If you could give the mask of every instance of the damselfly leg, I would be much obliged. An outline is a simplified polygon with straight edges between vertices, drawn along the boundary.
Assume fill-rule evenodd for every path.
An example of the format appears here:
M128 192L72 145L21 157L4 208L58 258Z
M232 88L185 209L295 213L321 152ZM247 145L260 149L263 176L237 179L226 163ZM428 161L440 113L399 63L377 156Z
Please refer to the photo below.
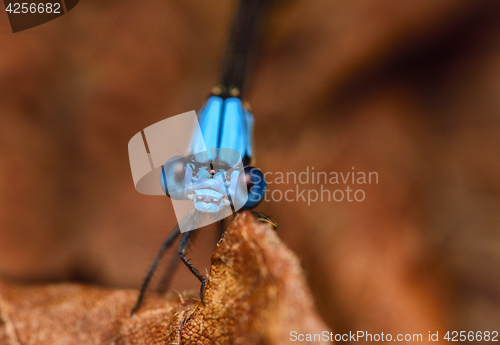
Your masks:
M266 214L253 211L252 212L257 219L262 222L267 223L272 225L275 231L278 227L278 224L275 222L268 216Z
M221 219L219 222L218 227L218 241L220 241L220 240L224 234L225 230L225 226L226 224L225 219Z
M165 294L171 285L172 281L180 263L179 256L176 254L170 256L168 262L165 269L164 269L156 287L155 290L158 294Z
M200 295L201 300L203 301L203 297L206 284L206 281L204 277L199 273L197 269L192 266L191 263L187 260L185 256L185 252L189 243L191 236L193 232L192 231L188 231L188 232L183 233L181 239L179 249L179 255L181 259L184 263L190 270L200 281L201 282Z
M139 308L141 304L148 286L157 267L164 253L168 250L175 240L180 233L179 225L177 225L170 233L165 240L162 245L152 264L151 265L147 275L146 276L143 283L139 294L138 299L131 311L131 317L135 311Z

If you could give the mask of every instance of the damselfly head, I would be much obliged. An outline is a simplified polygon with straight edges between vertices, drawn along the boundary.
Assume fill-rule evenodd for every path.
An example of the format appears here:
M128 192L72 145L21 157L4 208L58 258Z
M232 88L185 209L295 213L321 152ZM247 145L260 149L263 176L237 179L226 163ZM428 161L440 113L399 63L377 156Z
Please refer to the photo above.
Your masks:
M191 202L195 210L202 213L216 214L227 208L229 213L233 213L230 209L239 210L247 201L246 183L244 179L244 173L239 154L234 150L213 150L209 156L207 151L187 156L175 156L169 159L162 167L160 178L161 186L166 195L176 201L184 200ZM207 158L217 156L215 159Z
M214 214L220 212L225 208L231 208L235 211L242 209L252 209L259 205L265 195L266 189L266 182L263 174L259 169L249 166L243 168L240 161L239 165L234 166L218 158L206 161L200 161L195 158L201 155L192 155L190 156L175 156L169 159L162 167L160 178L162 188L166 195L175 200L189 200L196 211ZM223 157L229 157L226 153Z

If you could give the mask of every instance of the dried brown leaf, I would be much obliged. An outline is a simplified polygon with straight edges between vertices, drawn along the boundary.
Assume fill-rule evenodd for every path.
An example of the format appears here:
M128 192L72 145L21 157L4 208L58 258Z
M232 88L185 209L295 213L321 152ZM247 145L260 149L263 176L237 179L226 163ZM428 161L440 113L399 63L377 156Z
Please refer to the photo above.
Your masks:
M29 344L192 344L281 344L290 342L290 332L305 333L320 333L328 330L315 311L312 299L298 261L294 254L283 245L273 230L268 225L258 222L252 214L247 212L239 215L232 224L219 244L212 258L212 265L203 303L194 298L168 297L149 294L140 310L130 319L129 314L138 293L132 290L113 290L74 284L23 286L0 283L0 345Z

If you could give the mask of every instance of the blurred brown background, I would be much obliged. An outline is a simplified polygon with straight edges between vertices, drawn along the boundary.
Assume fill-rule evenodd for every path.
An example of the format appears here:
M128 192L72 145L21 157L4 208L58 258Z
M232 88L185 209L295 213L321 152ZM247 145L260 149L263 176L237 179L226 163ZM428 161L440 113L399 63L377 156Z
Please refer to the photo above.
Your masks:
M258 208L279 223L279 236L300 256L321 315L336 332L363 331L393 333L423 333L452 330L498 330L500 321L500 2L493 0L319 0L311 1L284 1L274 8L247 95L256 118L255 138L257 165L265 172L300 172L313 165L316 171L376 171L380 183L363 187L367 198L362 202L266 202ZM199 108L214 85L236 1L83 1L65 16L35 28L12 35L6 15L0 17L0 274L6 279L29 281L75 280L115 287L138 287L161 242L176 222L169 199L140 195L134 189L128 161L127 141L141 129L167 117ZM215 245L216 228L198 230L198 238L189 255L204 273ZM200 288L196 279L181 265L174 279L172 289ZM293 189L294 185L269 185L269 191Z

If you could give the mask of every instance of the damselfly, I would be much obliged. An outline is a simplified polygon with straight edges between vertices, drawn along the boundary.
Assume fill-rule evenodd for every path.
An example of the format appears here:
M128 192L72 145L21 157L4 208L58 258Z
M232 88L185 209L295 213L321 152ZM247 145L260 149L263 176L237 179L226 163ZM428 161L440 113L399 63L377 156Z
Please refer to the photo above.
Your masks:
M262 20L269 5L270 0L241 0L233 25L223 66L220 84L213 89L205 104L198 113L200 131L193 134L187 155L175 156L167 160L162 167L159 182L164 192L173 200L187 200L192 202L192 211L179 223L196 221L197 218L216 217L223 219L220 214L229 208L233 211L255 208L263 198L266 190L266 184L262 171L250 165L252 156L252 142L253 116L242 100L243 87ZM144 294L163 253L169 248L177 237L181 235L179 250L179 256L184 263L201 282L200 296L202 300L205 286L205 279L186 259L185 252L192 235L191 231L181 232L181 223L167 236L148 273L143 284L136 304L132 310L132 315L141 304ZM241 169L234 168L241 161ZM265 216L260 217L265 221L271 221Z

